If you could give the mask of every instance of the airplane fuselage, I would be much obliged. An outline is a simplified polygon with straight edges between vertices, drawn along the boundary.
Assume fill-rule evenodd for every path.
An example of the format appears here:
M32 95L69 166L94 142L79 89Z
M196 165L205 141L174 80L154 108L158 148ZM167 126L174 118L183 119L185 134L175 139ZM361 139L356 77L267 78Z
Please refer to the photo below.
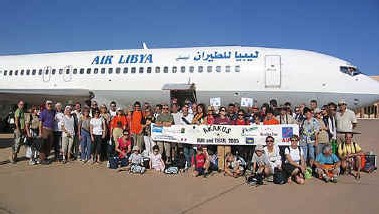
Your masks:
M58 98L69 97L87 97L91 91L100 103L109 103L112 99L124 104L128 104L137 100L155 103L167 102L170 94L168 90L161 90L166 87L170 88L169 84L194 84L198 101L209 104L209 98L220 97L222 106L232 102L240 102L242 98L253 98L258 105L275 98L280 103L288 101L293 104L308 103L312 99L316 99L321 105L331 101L337 102L341 98L345 99L351 107L365 106L379 100L379 83L367 76L360 73L349 62L330 56L310 51L254 47L226 46L224 47L210 47L151 49L91 51L39 54L4 56L0 56L0 96L4 101L14 97L29 96L42 99L51 96Z

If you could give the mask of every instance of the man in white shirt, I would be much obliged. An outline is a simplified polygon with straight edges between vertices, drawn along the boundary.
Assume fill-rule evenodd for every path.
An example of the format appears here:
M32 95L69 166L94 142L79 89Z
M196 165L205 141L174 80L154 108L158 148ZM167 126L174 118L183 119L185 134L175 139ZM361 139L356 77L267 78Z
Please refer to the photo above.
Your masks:
M191 124L191 122L193 119L193 114L189 113L189 106L185 104L182 108L182 112L180 114L180 122L177 124L183 125L187 125Z
M356 127L357 123L357 119L354 112L352 110L348 109L347 108L347 104L344 100L340 100L338 103L338 106L340 110L336 113L336 118L337 132L342 132L346 133L347 132L352 132L352 130Z

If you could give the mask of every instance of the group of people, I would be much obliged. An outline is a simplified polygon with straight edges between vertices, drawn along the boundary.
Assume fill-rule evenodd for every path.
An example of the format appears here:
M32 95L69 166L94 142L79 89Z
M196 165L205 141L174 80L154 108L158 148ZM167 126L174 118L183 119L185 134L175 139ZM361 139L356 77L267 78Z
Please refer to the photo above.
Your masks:
M61 103L48 100L41 106L33 106L25 110L23 101L18 101L18 107L15 113L15 139L12 148L12 155L11 162L16 163L20 147L24 142L28 147L29 164L49 164L53 161L57 161L63 164L76 159L85 163L97 164L103 161L108 161L108 167L137 172L144 172L147 168L158 171L185 170L192 168L195 176L206 175L213 171L224 171L225 175L236 177L241 176L250 167L253 173L268 177L278 171L283 171L289 181L304 183L304 176L310 168L314 168L314 172L327 181L336 181L341 167L344 172L352 163L358 171L354 176L359 177L359 167L362 150L357 143L352 143L352 134L357 122L354 112L348 109L345 101L341 100L336 104L332 102L319 108L316 100L312 100L308 107L305 103L293 108L290 103L278 106L276 100L265 103L260 107L254 106L245 109L234 103L220 107L208 106L185 100L181 107L176 98L172 99L170 104L159 104L154 106L146 102L142 104L138 101L125 109L118 107L116 102L112 101L109 105L103 104L99 106L95 100L83 107L78 103L69 102L64 108ZM298 124L300 128L299 136L293 136L289 147L279 149L273 137L269 136L266 140L266 145L248 146L236 146L229 149L225 156L225 165L219 165L217 151L219 146L197 146L167 142L154 142L151 137L151 127L153 123L158 126L169 126L177 124L186 125L214 125L259 125ZM52 149L54 153L54 159L49 159Z

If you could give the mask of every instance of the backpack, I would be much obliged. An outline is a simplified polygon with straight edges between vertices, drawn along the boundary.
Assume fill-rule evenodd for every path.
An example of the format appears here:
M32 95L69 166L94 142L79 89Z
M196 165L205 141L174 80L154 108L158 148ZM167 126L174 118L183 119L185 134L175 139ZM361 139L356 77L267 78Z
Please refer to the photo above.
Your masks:
M364 168L363 166L362 171L369 173L371 173L377 169L376 164L376 155L365 155L366 162L365 163Z
M277 168L274 169L273 182L274 184L278 184L281 185L286 183L287 181L286 176L284 171Z
M143 174L145 172L146 168L139 165L133 164L131 167L130 171L133 173L139 174Z
M109 161L109 168L112 169L117 169L118 167L119 158L117 157L110 157L108 163Z
M246 176L246 181L248 184L255 185L253 184L257 185L261 185L265 184L263 182L264 178L263 173L258 173L251 175L247 177Z
M166 169L164 171L165 174L178 174L179 172L179 171L178 167L174 167L173 166L169 167Z

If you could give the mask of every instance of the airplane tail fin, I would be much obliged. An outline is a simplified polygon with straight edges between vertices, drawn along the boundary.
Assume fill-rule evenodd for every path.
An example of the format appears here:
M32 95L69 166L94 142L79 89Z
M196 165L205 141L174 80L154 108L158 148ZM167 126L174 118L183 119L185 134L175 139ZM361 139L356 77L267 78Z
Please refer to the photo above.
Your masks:
M149 49L144 41L142 44L143 46L144 51L145 50Z

